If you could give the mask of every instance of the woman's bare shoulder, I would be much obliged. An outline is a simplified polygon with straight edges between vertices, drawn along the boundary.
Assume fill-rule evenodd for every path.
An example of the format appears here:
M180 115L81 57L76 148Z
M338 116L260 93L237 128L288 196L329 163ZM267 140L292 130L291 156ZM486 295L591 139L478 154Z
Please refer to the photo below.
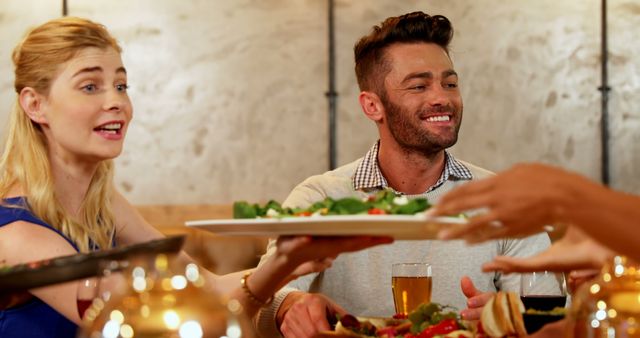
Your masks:
M0 227L0 262L6 265L13 265L42 260L57 257L76 254L77 252L69 242L61 235L50 228L37 224L24 221L15 221Z

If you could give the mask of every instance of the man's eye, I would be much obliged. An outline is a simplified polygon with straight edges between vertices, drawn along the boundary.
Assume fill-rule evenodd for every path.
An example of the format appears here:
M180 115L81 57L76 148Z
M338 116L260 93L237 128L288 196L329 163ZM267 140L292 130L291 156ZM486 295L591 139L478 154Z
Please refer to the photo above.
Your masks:
M447 88L458 88L458 84L456 83L445 83L444 87L445 86Z
M413 86L409 89L416 90L423 90L427 87L424 85L416 85L414 86Z
M120 92L126 92L129 87L127 84L118 84L120 85L116 85L116 89Z
M93 92L97 91L97 86L94 84L89 84L82 87L82 91L89 93L93 93Z

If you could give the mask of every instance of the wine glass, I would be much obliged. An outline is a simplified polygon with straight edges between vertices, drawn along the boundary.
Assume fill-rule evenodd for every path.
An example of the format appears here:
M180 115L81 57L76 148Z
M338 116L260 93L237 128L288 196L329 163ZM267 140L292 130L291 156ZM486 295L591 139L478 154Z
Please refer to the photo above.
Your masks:
M528 334L532 334L540 329L545 325L562 319L564 316L564 312L555 310L557 308L564 308L566 304L566 282L563 274L546 271L521 274L521 299L527 311L523 315L524 323Z
M563 273L556 273L548 271L526 273L521 275L521 290L520 295L526 310L531 309L542 311L550 311L557 307L565 307L566 301L566 283Z
M99 296L99 291L100 277L92 277L90 278L86 278L79 281L78 285L76 301L78 313L81 319L84 317L85 312L91 305L94 299Z

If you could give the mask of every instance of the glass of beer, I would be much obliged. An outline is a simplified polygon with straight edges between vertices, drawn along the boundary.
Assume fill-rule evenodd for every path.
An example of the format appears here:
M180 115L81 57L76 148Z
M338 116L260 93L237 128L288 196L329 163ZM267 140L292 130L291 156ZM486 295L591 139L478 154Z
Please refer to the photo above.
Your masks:
M432 272L431 265L424 263L397 263L392 265L392 289L394 300L396 314L407 315L422 303L430 303L431 299L432 283Z

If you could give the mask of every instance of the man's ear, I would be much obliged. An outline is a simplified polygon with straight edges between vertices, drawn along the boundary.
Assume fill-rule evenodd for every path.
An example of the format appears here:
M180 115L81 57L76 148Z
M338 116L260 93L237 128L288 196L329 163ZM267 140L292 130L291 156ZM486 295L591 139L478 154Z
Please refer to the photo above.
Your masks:
M366 116L370 119L376 122L381 121L384 116L384 107L378 95L372 92L366 91L362 91L359 95L359 102Z
M43 108L43 103L44 97L40 94L34 89L30 87L26 87L21 90L19 97L19 103L22 108L32 121L41 124L46 124L47 120L42 108Z

